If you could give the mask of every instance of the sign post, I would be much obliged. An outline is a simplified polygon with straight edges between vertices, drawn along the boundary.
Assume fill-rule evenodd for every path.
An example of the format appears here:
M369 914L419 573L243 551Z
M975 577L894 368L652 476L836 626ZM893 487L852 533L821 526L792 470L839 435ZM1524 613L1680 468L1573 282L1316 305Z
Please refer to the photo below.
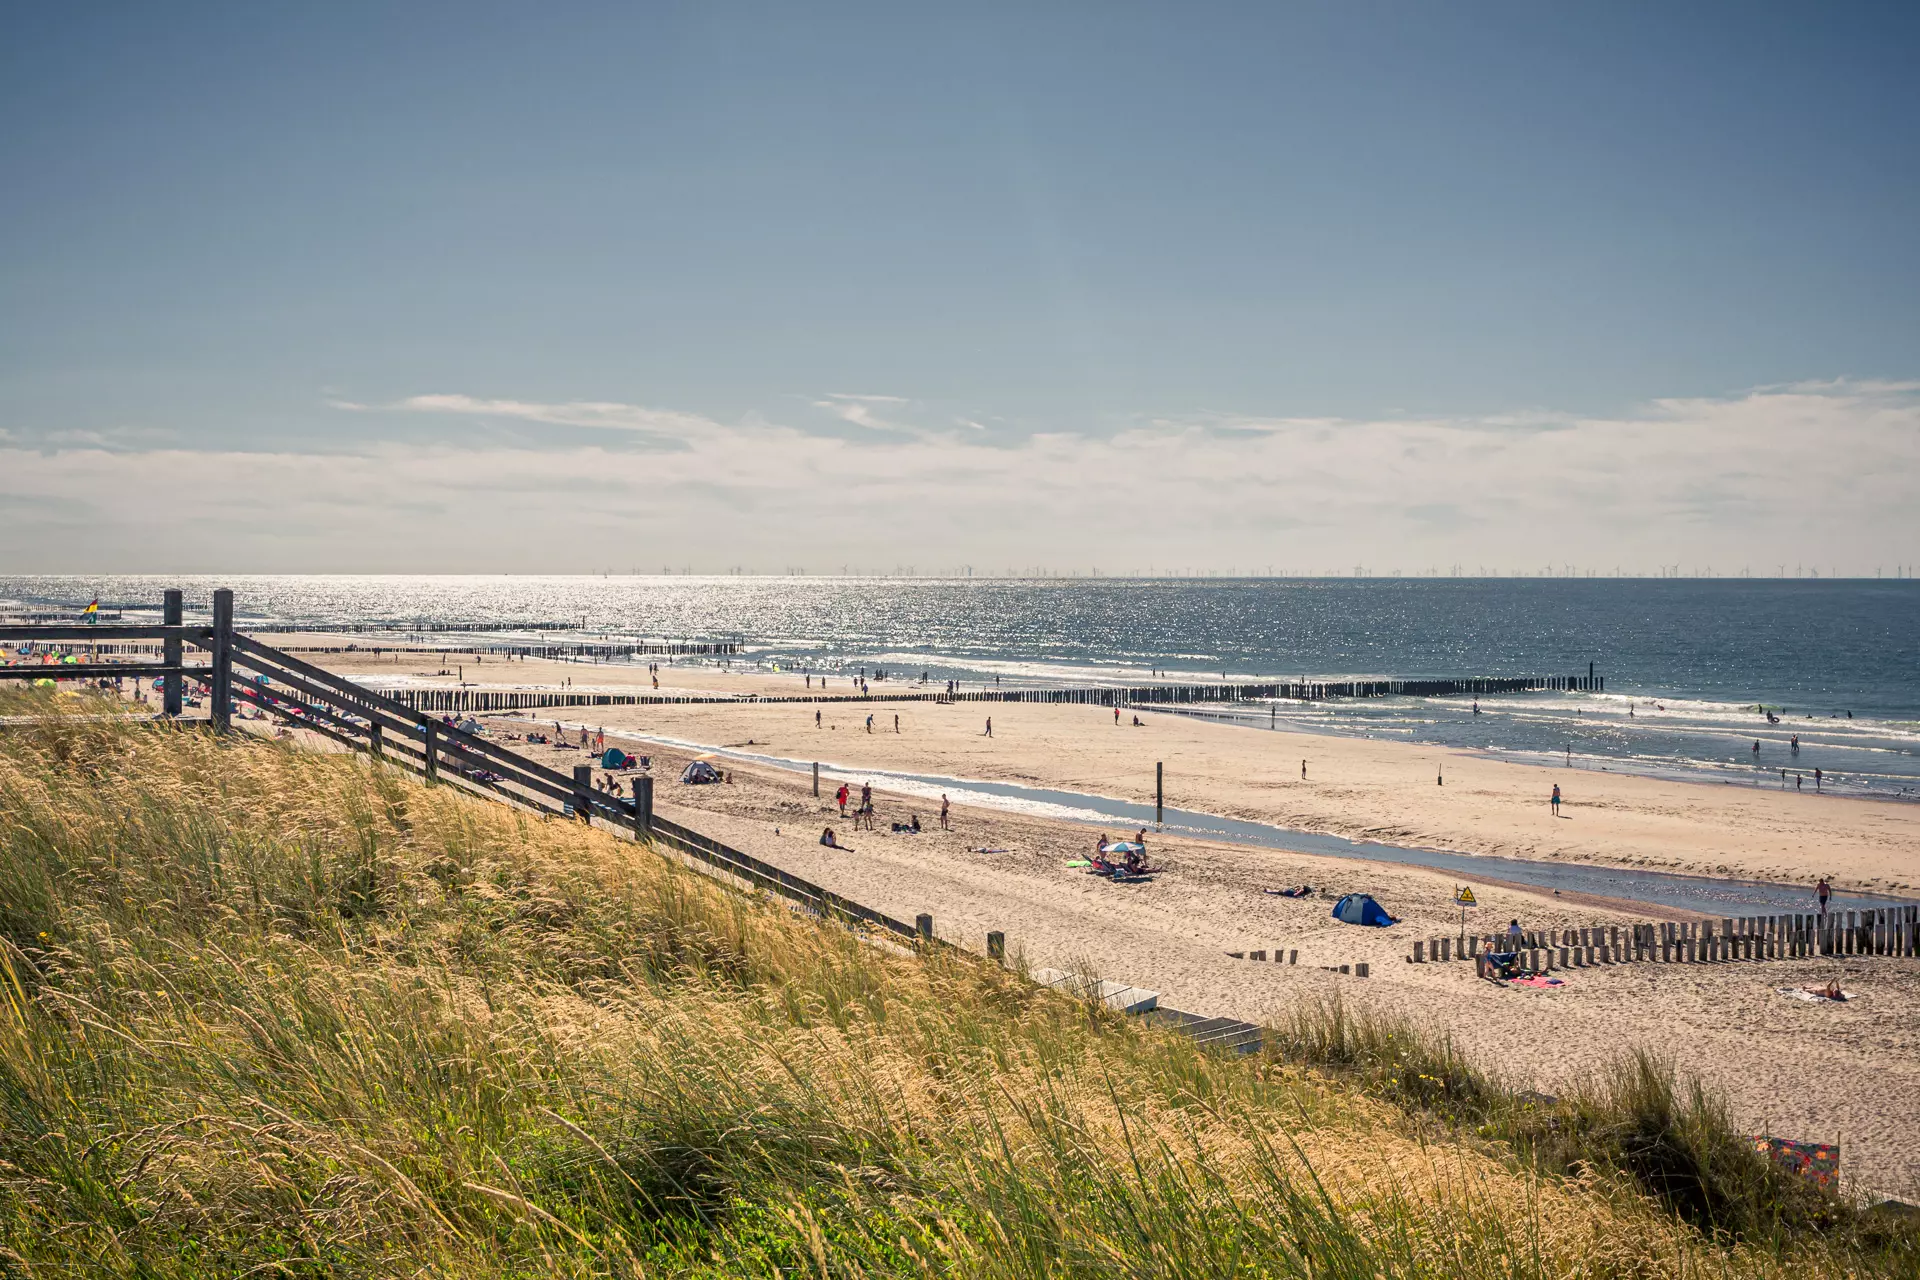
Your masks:
M1454 899L1461 909L1461 924L1460 928L1461 946L1465 946L1465 920L1467 908L1477 906L1477 902L1471 888L1467 886L1457 886Z

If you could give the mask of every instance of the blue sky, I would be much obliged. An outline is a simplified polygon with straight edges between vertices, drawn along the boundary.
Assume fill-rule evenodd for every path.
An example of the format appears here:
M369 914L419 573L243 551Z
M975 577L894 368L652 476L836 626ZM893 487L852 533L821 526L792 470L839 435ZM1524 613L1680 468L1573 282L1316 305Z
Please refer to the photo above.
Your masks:
M1065 567L1167 546L1227 562L1702 560L1738 553L1919 561L1915 377L1920 379L1920 7L1880 6L1390 5L330 6L8 6L0 32L0 557L11 570L578 568L557 504L594 529L700 567L1021 559ZM1085 529L1085 487L1139 486L1165 517L1153 535ZM226 510L189 513L147 495L152 480L192 475L226 487ZM1541 469L1564 481L1560 503L1535 510L1476 481ZM504 560L477 552L479 508L511 514L525 534ZM1270 485L1233 497L1265 509L1225 514L1199 464ZM1286 487L1318 475L1363 489L1343 506ZM297 490L271 504L230 490L284 473ZM1631 446L1674 492L1645 496ZM1604 492L1590 484L1599 452L1623 478ZM1829 477L1804 457L1846 444ZM374 499L369 476L408 486Z

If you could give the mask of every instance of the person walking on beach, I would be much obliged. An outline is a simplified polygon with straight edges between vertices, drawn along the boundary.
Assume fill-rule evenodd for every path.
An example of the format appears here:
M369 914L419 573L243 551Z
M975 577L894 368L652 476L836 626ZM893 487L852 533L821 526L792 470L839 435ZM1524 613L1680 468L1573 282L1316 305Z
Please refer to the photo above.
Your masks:
M950 819L950 805L946 793L941 794L940 823L942 830L951 830Z
M1559 809L1562 801L1561 788L1556 783L1553 787L1550 803L1550 808L1553 816L1559 816Z
M1307 780L1307 761L1303 758L1301 765L1301 780Z
M898 713L895 713L893 717L894 726L894 732L899 735L900 732L900 722Z
M1817 767L1814 769L1816 784L1816 791L1821 790L1823 773L1821 768Z
M821 726L821 711L816 708L815 719L815 726L817 730Z
M1827 914L1828 902L1831 895L1831 886L1823 875L1819 880L1816 889L1819 905L1819 912L1822 917Z
M849 789L846 783L842 783L835 794L841 816L844 818L849 797Z
M984 735L991 738L993 735L991 717L986 717Z
M873 729L873 716L870 712L866 717L865 724L866 732L870 735Z
M1120 710L1116 705L1113 709L1113 721L1115 726L1118 727L1120 722Z

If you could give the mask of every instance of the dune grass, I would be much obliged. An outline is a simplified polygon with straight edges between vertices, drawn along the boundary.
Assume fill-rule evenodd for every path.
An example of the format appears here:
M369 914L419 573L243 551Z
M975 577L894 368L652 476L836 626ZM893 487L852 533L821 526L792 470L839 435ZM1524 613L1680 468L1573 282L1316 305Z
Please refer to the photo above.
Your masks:
M1541 1170L1504 1143L1429 1133L1421 1099L1378 1097L1360 1080L1271 1057L1223 1059L961 956L905 956L718 887L615 835L535 818L347 756L304 753L280 742L58 715L0 740L0 1275L571 1276L1613 1276L1845 1274L1860 1262L1819 1239L1770 1238L1763 1247L1711 1239L1618 1176Z
M1672 1061L1640 1048L1599 1066L1559 1099L1507 1087L1461 1056L1444 1036L1400 1018L1353 1010L1332 999L1300 1004L1272 1030L1271 1051L1292 1060L1318 1064L1452 1133L1497 1139L1541 1171L1573 1179L1592 1171L1627 1180L1710 1237L1738 1239L1779 1253L1816 1240L1856 1263L1892 1274L1920 1274L1920 1223L1864 1212L1859 1204L1781 1169L1755 1151L1751 1138L1733 1122L1725 1101L1694 1078L1681 1080Z

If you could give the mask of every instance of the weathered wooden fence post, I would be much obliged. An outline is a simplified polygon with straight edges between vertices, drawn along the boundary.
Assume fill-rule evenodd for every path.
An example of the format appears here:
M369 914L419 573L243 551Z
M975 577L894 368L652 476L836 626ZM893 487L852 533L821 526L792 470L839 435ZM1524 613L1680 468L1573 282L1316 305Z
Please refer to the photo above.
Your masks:
M998 962L1004 962L1005 949L1003 932L997 931L990 931L986 938L986 951L988 959Z
M420 724L424 753L424 775L430 783L438 780L438 762L437 725L430 719L421 719Z
M933 917L927 913L921 913L916 916L916 933L921 945L929 945L933 939Z
M233 595L231 589L217 589L213 595L212 664L210 674L213 725L219 732L230 729L231 705Z
M590 824L592 815L592 765L575 765L572 770L572 803L576 819Z
M1163 824L1164 772L1164 762L1156 762L1156 789L1155 818L1156 828Z
M820 767L818 761L812 763L812 796L817 799L820 794Z
M638 776L633 779L634 796L633 801L634 821L636 837L644 839L651 835L653 824L653 778L649 776Z
M168 717L177 717L181 714L183 702L183 676L176 671L163 676L163 714ZM180 627L183 621L183 592L178 589L167 589L163 598L163 624L169 627ZM163 637L163 664L174 667L180 666L184 659L184 647L180 635L176 632Z

